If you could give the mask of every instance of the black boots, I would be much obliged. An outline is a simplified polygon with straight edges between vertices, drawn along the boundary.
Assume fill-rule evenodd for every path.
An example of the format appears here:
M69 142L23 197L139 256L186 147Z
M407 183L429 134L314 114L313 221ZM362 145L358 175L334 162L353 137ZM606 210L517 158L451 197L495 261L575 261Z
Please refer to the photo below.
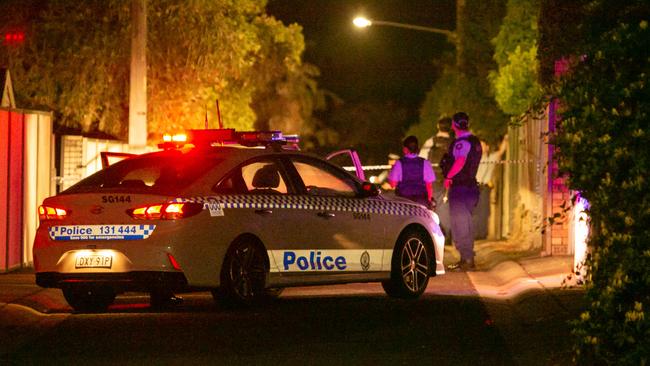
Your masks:
M458 262L450 265L446 268L450 271L463 272L471 271L475 270L475 266L474 261L473 259L469 260L461 260Z

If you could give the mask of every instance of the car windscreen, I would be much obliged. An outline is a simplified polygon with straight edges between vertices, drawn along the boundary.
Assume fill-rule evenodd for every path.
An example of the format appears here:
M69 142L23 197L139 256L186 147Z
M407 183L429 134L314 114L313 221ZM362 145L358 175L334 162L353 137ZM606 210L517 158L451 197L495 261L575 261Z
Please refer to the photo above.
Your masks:
M82 180L62 193L75 193L99 191L126 191L136 193L147 193L173 195L181 191L224 160L211 156L206 156L195 154L179 154L156 155L132 158L121 161Z

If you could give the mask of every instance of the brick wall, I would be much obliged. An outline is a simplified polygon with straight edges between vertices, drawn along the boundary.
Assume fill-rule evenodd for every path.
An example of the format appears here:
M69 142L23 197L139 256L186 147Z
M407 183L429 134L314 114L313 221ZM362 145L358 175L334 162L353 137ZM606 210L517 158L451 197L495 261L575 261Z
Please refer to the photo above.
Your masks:
M553 218L552 225L548 227L544 236L544 245L546 254L553 255L567 255L573 253L572 244L570 235L571 231L569 225L571 216L568 208L571 206L571 193L568 188L564 177L558 177L558 166L555 157L555 147L549 143L548 148L548 169L547 174L548 184L546 190L545 216L548 218ZM549 106L547 110L549 129L551 133L555 132L555 128L558 121L556 113L558 106L558 101L554 100Z
M569 219L566 208L570 206L571 202L571 198L570 193L565 184L565 178L553 178L551 195L552 199L551 216L555 216L557 213L561 215L559 219L556 219L550 229L551 237L551 246L550 255L566 255L570 253L569 223Z

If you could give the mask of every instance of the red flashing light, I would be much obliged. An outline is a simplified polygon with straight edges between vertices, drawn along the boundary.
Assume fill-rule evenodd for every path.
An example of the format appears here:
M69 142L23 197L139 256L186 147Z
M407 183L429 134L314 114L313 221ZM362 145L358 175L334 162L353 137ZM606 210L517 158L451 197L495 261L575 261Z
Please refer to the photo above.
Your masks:
M51 220L60 220L65 219L70 212L64 209L47 206L40 205L38 209L39 219L40 221Z
M151 220L161 219L166 220L174 220L189 217L197 214L202 211L203 205L196 203L189 203L171 203L157 204L138 207L127 211L129 215L136 219Z
M25 40L25 36L23 32L18 31L16 32L11 32L5 33L4 38L4 43L8 45L13 45L21 43Z
M198 130L192 129L194 130L189 130L188 137L189 141L196 146L203 145L211 146L214 143L236 143L236 135L234 129L218 129Z

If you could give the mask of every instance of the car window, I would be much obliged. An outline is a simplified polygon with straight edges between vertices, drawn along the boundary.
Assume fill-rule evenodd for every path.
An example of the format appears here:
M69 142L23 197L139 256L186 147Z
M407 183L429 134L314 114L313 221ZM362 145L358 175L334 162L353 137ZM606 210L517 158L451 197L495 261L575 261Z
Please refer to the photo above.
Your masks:
M122 189L140 193L150 193L175 194L195 181L204 174L220 163L223 159L193 154L176 154L172 155L162 155L126 159L98 172L79 182L68 189L63 193L70 193L87 192L99 190L109 190Z
M339 196L352 197L356 196L356 190L354 182L349 175L344 172L336 172L335 169L324 164L307 160L297 160L292 161L309 195L326 196Z
M214 189L215 193L226 194L288 194L287 185L278 164L273 161L258 161L245 164L235 169L227 175L225 179L218 183Z

